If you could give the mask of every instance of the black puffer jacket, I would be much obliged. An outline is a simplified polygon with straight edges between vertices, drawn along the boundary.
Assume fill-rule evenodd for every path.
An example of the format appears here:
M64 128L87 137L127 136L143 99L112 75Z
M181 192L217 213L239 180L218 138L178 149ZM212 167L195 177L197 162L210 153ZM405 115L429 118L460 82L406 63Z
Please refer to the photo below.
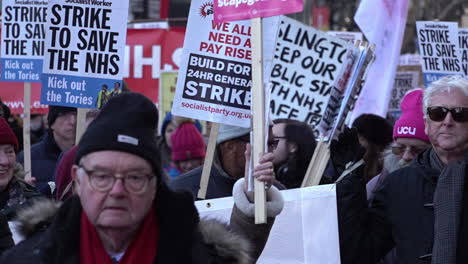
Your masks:
M434 221L433 198L439 173L435 170L431 169L428 149L417 157L409 166L396 171L389 175L380 189L376 192L372 207L367 207L366 191L365 186L358 175L350 175L337 185L338 212L339 222L341 258L343 264L351 263L374 264L386 254L391 248L396 247L397 257L397 263L404 264L431 263L431 257L434 234ZM468 263L465 253L467 246L467 225L465 224L461 229L457 255L457 263ZM467 189L465 181L465 195L463 204L462 223L468 221Z

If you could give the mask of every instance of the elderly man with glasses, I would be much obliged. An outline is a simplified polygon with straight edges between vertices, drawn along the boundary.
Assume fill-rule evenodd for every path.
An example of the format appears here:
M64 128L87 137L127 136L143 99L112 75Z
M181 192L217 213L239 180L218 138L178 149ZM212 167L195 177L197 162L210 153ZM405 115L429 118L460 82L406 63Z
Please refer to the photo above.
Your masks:
M375 194L374 201L369 209L367 206L365 186L358 171L346 177L337 185L338 207L340 230L340 248L342 263L375 263L395 246L397 258L396 263L412 263L453 264L468 263L468 173L467 169L468 155L468 80L458 76L449 76L434 82L424 91L423 106L426 133L432 146L418 155L411 164L388 175L382 186Z
M157 110L153 103L142 95L133 93L127 93L112 97L98 116L89 126L78 145L75 164L72 168L72 177L75 182L75 195L66 200L57 212L50 225L45 231L31 237L6 253L0 259L0 263L75 264L108 264L117 263L126 264L213 263L253 263L251 252L255 250L260 252L265 244L275 215L281 211L282 201L279 191L273 187L267 191L271 200L267 204L269 224L254 226L250 210L244 209L253 207L249 202L241 184L236 187L245 195L243 202L236 199L229 231L226 226L215 221L200 220L190 193L175 193L167 187L154 137L158 119ZM257 166L254 175L264 181L273 181L272 162L266 162ZM30 221L39 217L34 213L41 214L43 209L38 207L38 211L26 211L19 215L21 219ZM23 224L21 229L31 229L31 223ZM35 220L41 227L44 222ZM250 241L256 241L255 245L250 245Z

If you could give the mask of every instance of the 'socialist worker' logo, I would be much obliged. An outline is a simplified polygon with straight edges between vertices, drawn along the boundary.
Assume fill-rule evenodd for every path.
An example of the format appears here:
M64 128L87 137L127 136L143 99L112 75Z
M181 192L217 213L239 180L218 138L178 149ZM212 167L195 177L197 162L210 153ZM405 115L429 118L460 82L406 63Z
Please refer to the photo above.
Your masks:
M199 12L201 17L206 18L208 16L213 14L213 3L211 2L207 2L200 7L200 11Z

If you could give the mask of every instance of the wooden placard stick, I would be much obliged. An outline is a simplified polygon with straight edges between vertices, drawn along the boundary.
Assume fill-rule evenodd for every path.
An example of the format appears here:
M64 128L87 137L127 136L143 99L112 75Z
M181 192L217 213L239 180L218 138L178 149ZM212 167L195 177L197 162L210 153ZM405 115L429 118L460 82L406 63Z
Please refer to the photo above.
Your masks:
M78 108L77 111L77 118L76 123L77 121L76 131L76 135L75 142L76 146L78 144L81 137L84 133L86 129L86 115L89 110L90 109L82 108Z
M201 179L200 180L200 188L198 192L197 197L199 199L205 199L206 197L207 190L213 161L216 147L216 142L218 137L219 127L219 123L212 123L210 133L207 149L207 151L204 162Z
M30 128L31 98L31 82L24 82L24 102L23 107L24 105L23 116L24 114L23 121L23 144L24 162L25 180L29 181L32 177L31 172L31 147L30 132Z
M265 90L263 84L263 51L262 46L263 42L262 27L262 18L255 18L251 20L252 24L252 98L251 102L252 112L252 123L253 135L252 154L254 166L258 165L261 153L265 153L265 137L266 133L265 122ZM266 223L266 199L265 184L255 179L254 184L255 198L255 224L262 224Z
M314 172L312 179L311 186L314 186L319 185L321 179L328 163L330 156L329 144L325 143L321 146L320 154L320 158L317 162L317 166Z
M324 143L324 139L321 137L318 142L313 155L311 159L307 170L302 183L301 187L306 187L311 186L312 182L312 177L313 173L315 170L317 161L320 154L321 148L321 146L326 143Z

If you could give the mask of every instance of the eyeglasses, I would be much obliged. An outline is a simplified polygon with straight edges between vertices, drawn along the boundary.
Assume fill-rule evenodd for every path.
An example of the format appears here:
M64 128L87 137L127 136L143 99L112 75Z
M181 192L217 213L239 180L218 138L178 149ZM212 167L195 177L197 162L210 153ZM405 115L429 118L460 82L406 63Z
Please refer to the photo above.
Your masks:
M396 144L391 146L392 152L394 154L399 156L402 155L403 155L408 149L411 154L416 156L417 155L425 150L428 146L411 146Z
M468 120L468 108L464 107L447 108L445 107L437 106L427 107L427 112L431 120L437 122L443 121L446 117L448 113L449 112L450 112L454 121L459 122L467 122Z
M115 184L116 180L121 179L126 190L131 193L136 194L141 194L145 192L147 188L149 182L156 178L155 175L138 171L129 171L124 174L118 173L114 174L107 170L101 169L97 169L93 170L85 168L83 165L78 166L88 175L89 179L90 186L95 190L101 192L107 192L111 190Z

